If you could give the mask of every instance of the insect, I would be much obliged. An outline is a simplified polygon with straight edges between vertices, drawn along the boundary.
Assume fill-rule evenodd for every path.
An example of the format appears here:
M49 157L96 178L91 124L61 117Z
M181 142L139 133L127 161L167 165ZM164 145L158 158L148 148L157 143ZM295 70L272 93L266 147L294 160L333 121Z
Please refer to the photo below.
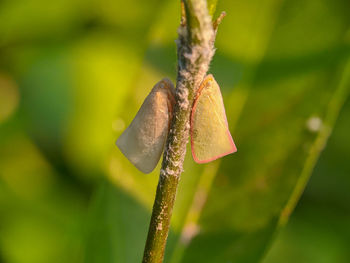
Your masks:
M118 139L116 144L125 156L141 171L145 173L150 173L156 166L161 156L169 130L172 117L173 108L175 104L175 88L169 79L164 79L155 85L150 93L146 98L140 109L131 123ZM229 130L223 101L219 86L212 75L210 74L204 78L196 95L192 108L190 122L191 148L194 161L198 163L206 163L237 151L236 147Z
M229 154L237 151L237 150L229 130L223 101L219 86L211 74L205 77L197 93L192 109L190 124L191 146L193 159L198 163L206 163L212 161Z
M174 87L171 81L167 79L163 79L154 86L149 95L148 95L131 123L118 139L116 143L121 151L129 160L137 168L144 173L150 173L156 166L162 154L171 122L173 109L175 102L175 92Z

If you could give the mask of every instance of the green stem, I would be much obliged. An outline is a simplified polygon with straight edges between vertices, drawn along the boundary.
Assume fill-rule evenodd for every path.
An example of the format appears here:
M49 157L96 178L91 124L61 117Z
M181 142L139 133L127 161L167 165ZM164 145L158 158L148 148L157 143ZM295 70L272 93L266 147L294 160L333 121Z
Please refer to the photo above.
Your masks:
M208 11L206 0L183 0L184 16L178 31L179 37L177 42L178 52L178 67L176 95L176 102L172 121L164 153L163 160L152 213L150 225L143 258L143 263L161 263L163 260L166 243L170 225L170 221L175 200L179 179L183 169L183 164L186 151L186 146L189 136L189 123L191 110L195 94L201 82L207 73L210 62L214 54L214 49L215 31L213 27L211 17Z
M350 91L350 60L348 60L345 66L344 70L337 88L329 104L327 113L324 120L323 126L318 135L310 150L304 166L300 176L290 198L287 203L282 212L279 221L279 225L285 225L288 220L290 215L294 209L304 190L320 155L326 144L334 126L339 114L341 109L349 95Z

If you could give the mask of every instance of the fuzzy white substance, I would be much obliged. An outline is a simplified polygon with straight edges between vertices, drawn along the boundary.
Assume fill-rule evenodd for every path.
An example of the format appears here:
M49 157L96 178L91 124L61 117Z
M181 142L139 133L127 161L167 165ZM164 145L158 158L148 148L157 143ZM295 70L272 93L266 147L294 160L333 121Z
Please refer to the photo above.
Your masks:
M215 32L212 24L211 17L208 13L207 5L206 1L190 1L186 4L190 5L191 13L186 15L196 16L199 24L194 27L190 25L184 26L180 26L178 30L179 37L176 41L178 52L178 70L176 94L176 102L173 121L170 130L164 155L163 165L161 172L161 177L173 176L178 177L183 170L183 163L186 152L186 145L188 141L190 125L189 120L193 102L195 95L209 68L209 65L215 52L214 44Z

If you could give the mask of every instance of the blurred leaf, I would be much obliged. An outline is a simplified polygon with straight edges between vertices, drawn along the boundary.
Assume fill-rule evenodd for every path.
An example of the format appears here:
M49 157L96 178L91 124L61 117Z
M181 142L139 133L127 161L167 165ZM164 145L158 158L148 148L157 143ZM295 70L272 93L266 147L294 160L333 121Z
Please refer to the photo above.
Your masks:
M16 109L18 105L19 99L19 94L17 85L12 78L0 72L0 124L4 121L11 116Z
M162 9L162 1L156 0L145 1L141 0L130 0L126 2L115 1L107 0L91 0L93 8L95 8L91 11L105 23L117 26L123 30L140 33L142 34L144 30L148 29L149 25L148 21L152 21L154 18L154 14L158 14L157 10L158 11Z
M75 27L76 24L80 24L81 17L79 17L79 14L84 7L86 1L76 0L69 0L53 1L49 6L44 0L33 0L29 1L25 0L7 0L0 2L0 19L3 23L0 23L0 47L14 42L38 38L49 35L52 38L57 38L71 29Z
M346 139L350 122L349 116L350 110L350 100L348 99L338 119L337 123L324 151L321 156L314 171L310 181L287 226L278 234L276 239L264 260L265 263L280 262L305 262L344 263L350 261L350 252L348 248L348 244L350 239L350 230L348 226L350 219L350 196L348 190L350 187L349 169L350 155L350 142Z
M73 96L73 110L69 117L68 129L66 135L65 151L73 167L78 170L83 171L87 176L104 170L108 153L114 144L113 127L112 125L114 120L118 119L118 114L123 108L123 102L130 91L128 87L133 83L133 79L135 72L138 68L140 50L134 46L106 36L97 34L99 35L93 35L78 43L72 50L72 63L71 67L74 74L73 82L75 88Z
M1 179L15 194L25 199L36 198L46 192L49 187L52 186L53 182L52 172L50 166L42 157L40 153L36 148L25 136L16 133L7 136L2 134L4 136L1 141L0 161L1 171Z
M19 82L22 99L20 107L20 113L26 120L25 126L27 131L46 152L58 152L61 147L65 131L65 127L72 109L71 88L72 90L70 67L70 57L67 51L67 46L63 46L51 45L53 46L39 47L32 46L26 50L21 50L17 51L20 58L17 58L18 64L23 64L23 68L18 73L20 80ZM36 55L28 55L28 53L33 53Z
M315 262L320 263L345 263L349 261L350 255L347 245L350 237L350 232L348 228L348 223L350 219L348 212L350 208L343 209L333 204L325 204L325 202L316 203L309 200L304 200L303 204L299 205L297 211L293 214L291 219L286 228L281 231L269 252L263 262L268 263L281 262L292 263L296 262L305 263ZM344 215L344 210L347 211Z
M218 0L208 0L207 3L208 9L211 16L212 14L212 17L215 12Z
M109 262L140 262L142 258L145 239L139 237L146 236L148 224L148 215L143 207L133 200L125 193L119 190L109 183L104 181L96 193L90 210L90 214L88 228L85 259L84 262L90 263Z
M0 142L0 240L1 252L5 262L27 263L54 262L81 262L81 238L82 234L81 223L85 213L84 206L86 202L80 192L73 188L59 177L32 142L20 132L15 131L10 134L1 133Z

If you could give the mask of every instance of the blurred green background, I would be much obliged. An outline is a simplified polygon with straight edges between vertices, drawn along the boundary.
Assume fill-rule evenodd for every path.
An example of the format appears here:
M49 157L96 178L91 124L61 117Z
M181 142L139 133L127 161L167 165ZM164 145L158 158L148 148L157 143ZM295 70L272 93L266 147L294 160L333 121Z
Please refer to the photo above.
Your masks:
M163 77L176 78L176 32L179 22L179 1L141 0L56 0L48 2L41 0L0 0L0 263L53 263L57 262L126 263L141 262L158 176L159 167L149 175L140 174L122 155L114 144L116 139L130 122L153 85ZM350 87L350 2L346 0L219 0L216 15L223 10L228 13L219 29L216 45L217 51L210 70L221 86L231 131L239 152L206 165L195 164L188 153L177 197L165 259L167 263L191 262L338 263L350 262L350 102L347 98ZM291 214L311 174L311 179L295 211Z

